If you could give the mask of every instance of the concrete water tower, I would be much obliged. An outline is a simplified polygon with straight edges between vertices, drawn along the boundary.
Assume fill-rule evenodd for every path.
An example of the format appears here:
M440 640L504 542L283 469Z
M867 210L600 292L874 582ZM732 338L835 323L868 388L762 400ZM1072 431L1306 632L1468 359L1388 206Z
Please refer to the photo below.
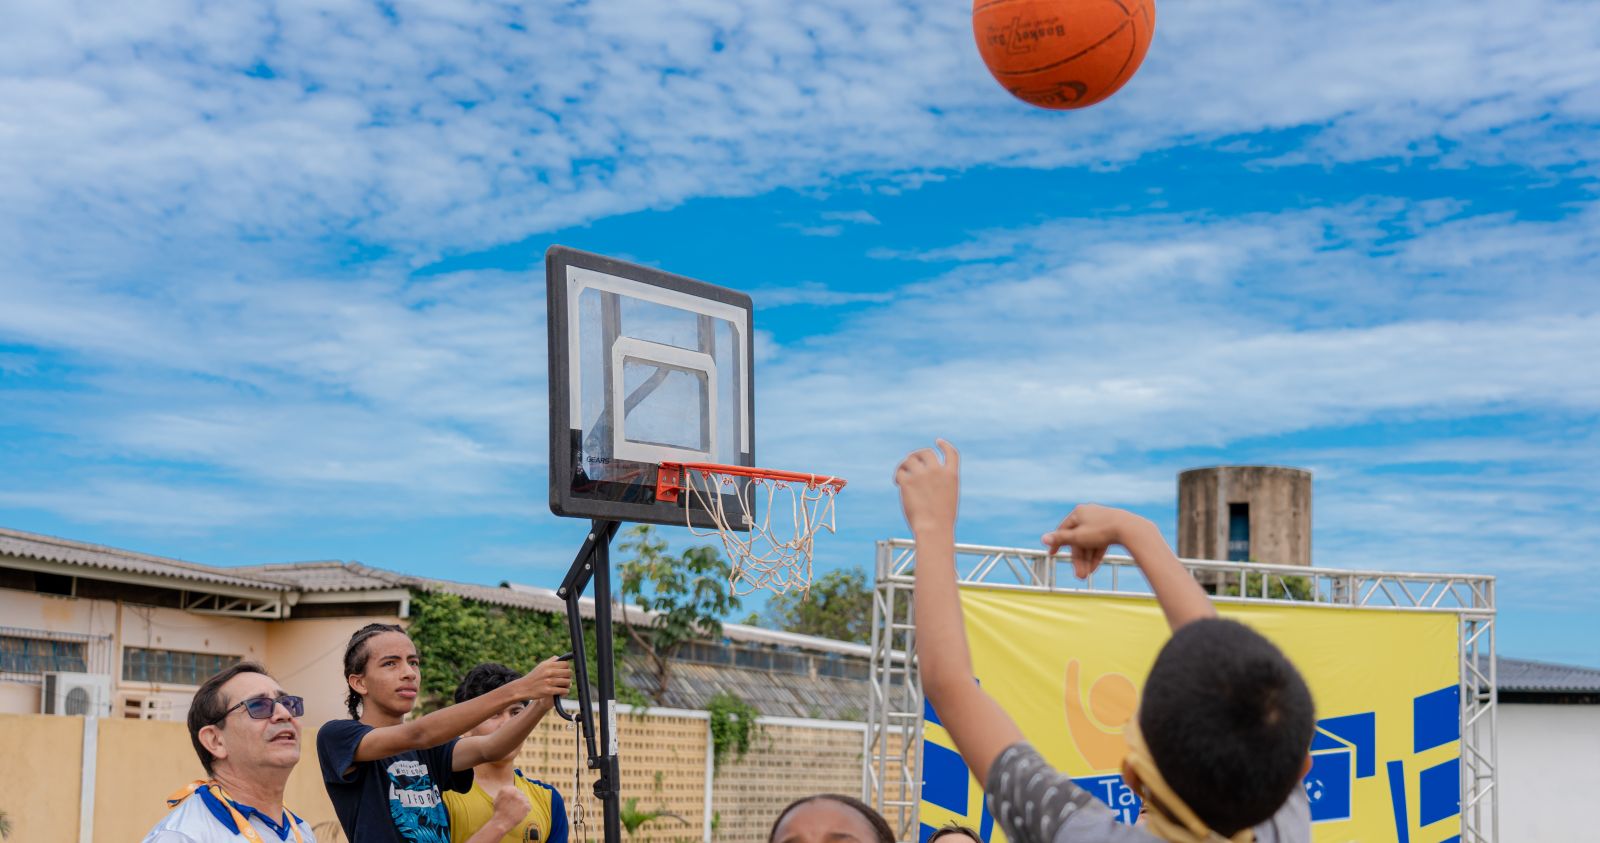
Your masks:
M1178 522L1178 554L1190 558L1310 566L1311 559L1312 476L1308 470L1274 466L1218 466L1187 470L1179 474Z

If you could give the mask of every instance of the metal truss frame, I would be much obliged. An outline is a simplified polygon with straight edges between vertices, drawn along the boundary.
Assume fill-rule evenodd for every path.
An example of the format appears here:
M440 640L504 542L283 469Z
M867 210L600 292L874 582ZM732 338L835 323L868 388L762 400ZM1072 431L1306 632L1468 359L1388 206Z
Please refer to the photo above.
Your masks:
M1495 577L1488 575L1366 571L1184 559L1184 563L1201 581L1216 584L1216 602L1351 607L1388 611L1448 613L1458 616L1461 744L1461 840L1465 843L1491 843L1498 839L1495 629ZM910 619L916 546L908 539L890 539L877 542L872 622L870 695L863 758L862 798L885 816L901 842L917 840L922 777L923 696L915 656L914 627ZM1066 556L1051 559L1041 550L957 544L956 559L958 583L1021 591L1150 596L1148 586L1130 556L1109 556L1087 581L1075 580Z
M286 605L282 595L276 594L251 595L228 593L184 591L182 595L182 608L186 611L203 614L259 619L280 619L286 615Z

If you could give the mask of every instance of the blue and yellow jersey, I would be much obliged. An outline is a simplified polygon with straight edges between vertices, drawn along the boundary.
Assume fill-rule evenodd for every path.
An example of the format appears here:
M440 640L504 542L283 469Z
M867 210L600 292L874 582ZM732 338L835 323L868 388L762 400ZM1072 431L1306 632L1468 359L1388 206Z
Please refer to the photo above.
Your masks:
M567 843L568 831L566 814L562 798L556 789L540 781L527 779L520 770L516 770L514 780L532 805L529 814L501 840L508 843ZM494 816L493 796L475 782L468 793L444 792L444 800L449 814L451 843L464 843Z

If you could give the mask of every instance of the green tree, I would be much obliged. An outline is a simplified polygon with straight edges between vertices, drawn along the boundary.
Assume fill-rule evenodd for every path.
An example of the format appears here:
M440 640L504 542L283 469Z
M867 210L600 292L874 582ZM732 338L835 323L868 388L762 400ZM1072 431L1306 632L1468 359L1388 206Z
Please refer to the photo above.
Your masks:
M656 688L652 696L658 705L664 700L670 676L670 657L682 643L699 638L718 639L722 636L722 618L739 608L740 600L728 591L730 567L713 546L692 547L677 556L667 553L667 543L658 537L650 525L636 525L628 530L618 549L633 556L621 565L621 618L630 640L648 655L655 669ZM655 613L648 623L627 611L630 605Z
M407 632L417 647L423 665L417 712L424 713L452 704L456 686L469 669L482 662L498 662L520 671L530 670L545 659L568 651L571 647L565 621L561 615L486 604L448 593L416 591L411 602L412 622ZM586 640L586 649L593 665L593 643Z
M765 612L766 624L788 631L859 643L870 642L873 592L864 569L857 566L832 571L816 579L808 591L793 590L770 597Z
M1267 597L1271 599L1303 601L1315 601L1314 586L1308 577L1273 574L1271 580L1264 583L1265 573L1243 572L1242 579L1246 596L1258 597L1262 596L1263 585L1267 588ZM1236 579L1230 579L1218 584L1215 594L1219 596L1240 596L1241 581Z

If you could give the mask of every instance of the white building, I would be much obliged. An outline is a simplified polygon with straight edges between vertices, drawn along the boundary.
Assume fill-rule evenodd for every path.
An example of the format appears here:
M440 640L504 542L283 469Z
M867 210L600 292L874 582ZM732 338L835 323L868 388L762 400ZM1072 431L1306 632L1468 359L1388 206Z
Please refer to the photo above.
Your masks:
M1600 670L1501 657L1497 662L1498 713L1499 839L1507 841L1572 841L1600 839L1593 814L1593 801L1600 792Z

